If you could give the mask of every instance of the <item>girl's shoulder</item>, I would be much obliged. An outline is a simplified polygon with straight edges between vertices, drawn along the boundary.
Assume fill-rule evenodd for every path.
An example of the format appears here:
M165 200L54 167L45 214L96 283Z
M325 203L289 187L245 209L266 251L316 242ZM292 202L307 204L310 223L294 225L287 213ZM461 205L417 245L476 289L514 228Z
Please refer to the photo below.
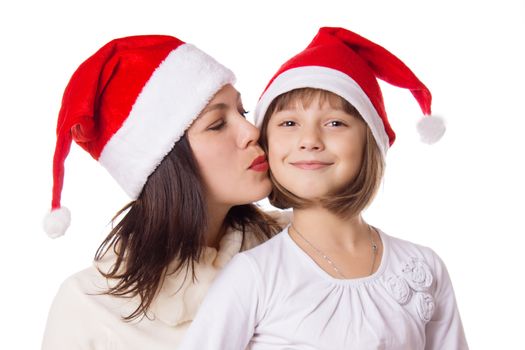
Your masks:
M284 238L287 233L288 225L285 225L281 231L274 236L259 245L252 248L241 253L257 259L267 256L270 251L271 255L275 255L279 250L281 250L284 244Z
M293 213L291 210L272 210L270 211L265 211L264 214L272 220L282 229L289 225L291 221ZM241 251L246 251L251 249L260 245L269 240L266 238L262 239L252 234L248 234L244 236L244 240L242 240L242 234L239 230L238 235L242 244Z
M283 230L271 238L257 246L238 254L242 259L250 264L253 268L261 273L268 274L274 273L286 264L286 263L290 258L289 249L286 242L287 230L287 225Z
M443 279L448 279L448 275L445 264L437 253L430 247L392 236L380 231L381 237L383 241L385 251L384 256L386 260L386 269L389 273L385 274L384 279L392 275L408 277L411 279L421 279L422 283L430 285L433 281L436 282Z
M285 228L291 221L293 217L293 211L289 210L274 210L265 212L268 215L277 222L277 224L282 227L280 228Z
M430 259L434 259L437 255L433 249L427 246L403 239L387 234L380 230L379 231L384 244L390 251L390 252L396 256L407 256L407 255Z

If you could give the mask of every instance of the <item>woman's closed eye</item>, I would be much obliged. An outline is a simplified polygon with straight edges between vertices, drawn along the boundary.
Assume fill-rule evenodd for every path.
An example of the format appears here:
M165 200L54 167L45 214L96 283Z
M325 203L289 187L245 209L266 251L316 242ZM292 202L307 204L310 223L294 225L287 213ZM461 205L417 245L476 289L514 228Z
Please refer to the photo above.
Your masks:
M246 111L242 106L238 108L238 110L239 114L241 114L246 120L246 117L249 112L250 111Z
M213 123L207 128L208 130L217 131L222 129L226 126L226 122L223 118L220 119Z
M245 120L246 118L246 114L248 114L248 111L244 109L244 108L240 103L237 107L237 112L244 117Z

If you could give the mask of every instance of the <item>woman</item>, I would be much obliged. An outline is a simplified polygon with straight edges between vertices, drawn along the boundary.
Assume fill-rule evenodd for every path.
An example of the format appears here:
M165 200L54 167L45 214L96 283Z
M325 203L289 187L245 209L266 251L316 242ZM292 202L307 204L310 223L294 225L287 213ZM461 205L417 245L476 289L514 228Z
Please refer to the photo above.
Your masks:
M93 266L70 277L63 283L51 307L43 342L43 349L173 349L190 323L208 287L219 270L238 252L256 245L280 230L277 223L250 203L265 197L272 189L267 174L268 165L264 153L257 143L259 131L246 121L239 93L233 88L234 76L229 70L198 49L174 37L153 35L122 38L111 41L83 63L73 75L65 91L58 122L53 172L54 178L52 210L45 222L45 228L52 237L63 234L68 225L69 213L60 203L65 159L73 139L105 167L132 199L114 218L121 218L98 249Z

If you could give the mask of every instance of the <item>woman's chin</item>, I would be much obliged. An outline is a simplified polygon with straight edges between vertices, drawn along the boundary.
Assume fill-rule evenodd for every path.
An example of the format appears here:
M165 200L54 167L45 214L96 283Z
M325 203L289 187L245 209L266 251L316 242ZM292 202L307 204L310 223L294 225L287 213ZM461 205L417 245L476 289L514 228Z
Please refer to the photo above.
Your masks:
M248 204L262 200L268 197L272 189L272 185L269 179L266 179L254 184L250 186L242 187L242 186L235 189L236 196L232 199L231 204L234 205L241 205Z

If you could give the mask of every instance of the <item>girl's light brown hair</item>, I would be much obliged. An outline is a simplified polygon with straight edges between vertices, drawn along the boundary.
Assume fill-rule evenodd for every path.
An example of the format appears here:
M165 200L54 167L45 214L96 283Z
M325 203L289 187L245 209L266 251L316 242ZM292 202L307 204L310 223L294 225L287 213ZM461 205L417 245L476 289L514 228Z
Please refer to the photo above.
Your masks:
M356 177L344 188L337 193L331 194L320 200L321 206L342 217L351 217L357 215L368 206L379 189L384 171L384 160L370 129L367 124L366 131L366 142L362 159L362 165ZM339 109L362 120L360 113L347 101L338 95L325 90L310 88L300 88L283 94L274 99L266 111L261 128L261 138L260 142L264 150L268 153L268 140L267 133L269 121L274 113L296 106L309 107L314 100L318 99L319 105L327 103L333 108ZM284 209L292 207L299 209L311 206L311 202L295 195L282 186L275 178L270 170L270 178L273 185L273 189L269 196L270 203L279 208Z

